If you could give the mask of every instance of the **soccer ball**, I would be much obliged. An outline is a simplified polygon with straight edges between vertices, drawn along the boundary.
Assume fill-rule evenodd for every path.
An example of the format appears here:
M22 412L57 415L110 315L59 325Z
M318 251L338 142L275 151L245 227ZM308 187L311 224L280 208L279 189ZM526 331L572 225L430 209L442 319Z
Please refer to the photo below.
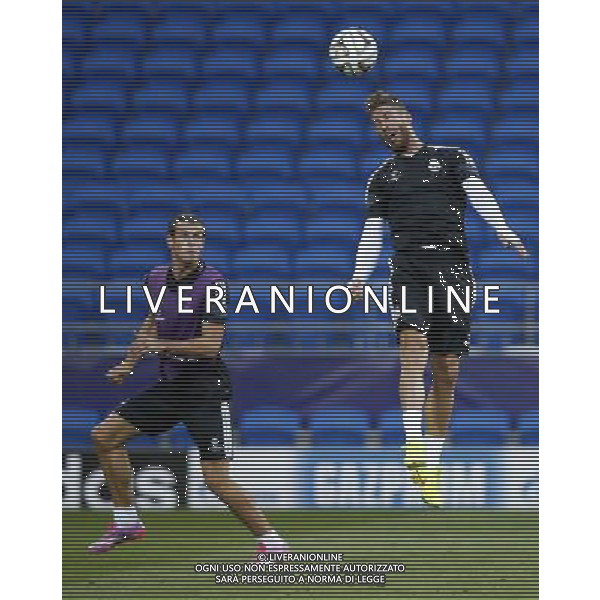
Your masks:
M363 74L369 71L373 66L377 60L378 52L377 43L373 35L363 29L357 28L348 28L337 33L333 38L329 47L329 55L334 65L339 71L345 75L354 76Z

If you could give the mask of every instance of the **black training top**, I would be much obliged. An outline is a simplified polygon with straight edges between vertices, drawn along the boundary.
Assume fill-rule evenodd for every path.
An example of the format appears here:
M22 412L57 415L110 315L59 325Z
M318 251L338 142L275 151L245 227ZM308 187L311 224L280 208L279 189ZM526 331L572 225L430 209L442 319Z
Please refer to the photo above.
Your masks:
M405 156L397 154L384 162L372 175L367 185L366 199L367 203L367 218L380 217L388 222L396 255L407 252L418 251L430 245L457 250L466 257L466 242L464 230L464 213L466 202L466 195L461 183L470 176L479 176L476 167L468 153L458 148L429 146L425 145L413 155Z

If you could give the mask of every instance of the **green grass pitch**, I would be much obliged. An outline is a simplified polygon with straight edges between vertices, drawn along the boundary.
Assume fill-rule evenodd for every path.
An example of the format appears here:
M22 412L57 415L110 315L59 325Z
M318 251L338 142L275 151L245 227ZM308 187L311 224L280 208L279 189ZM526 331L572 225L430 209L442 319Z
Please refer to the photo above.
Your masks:
M505 599L531 600L537 598L537 566L538 526L537 512L518 510L386 510L301 510L271 511L268 516L291 544L294 552L344 552L344 562L404 563L407 571L402 574L388 574L385 586L315 586L219 585L214 582L214 574L193 572L196 563L219 562L245 562L253 559L254 540L234 518L222 511L147 512L144 516L148 532L146 540L122 547L104 555L85 554L86 545L100 535L109 515L89 511L65 512L63 522L63 597L70 599L206 599L316 599L341 598L348 600L371 598L500 600Z

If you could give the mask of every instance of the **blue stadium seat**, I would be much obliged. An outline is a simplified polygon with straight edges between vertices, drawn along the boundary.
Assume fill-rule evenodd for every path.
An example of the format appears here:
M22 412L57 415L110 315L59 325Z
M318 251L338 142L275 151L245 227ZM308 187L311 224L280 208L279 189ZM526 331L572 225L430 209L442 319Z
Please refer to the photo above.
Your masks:
M537 46L539 42L539 18L537 9L525 12L519 16L513 30L513 39L516 46Z
M144 207L160 208L165 211L166 219L169 220L177 214L189 209L189 205L188 194L176 184L167 185L163 184L136 182L135 186L128 189L128 194L124 203L127 208Z
M443 146L456 146L461 147L467 150L473 150L482 148L487 143L487 120L477 115L471 116L467 113L449 113L432 124L429 133L430 143Z
M295 258L295 271L298 279L309 281L316 279L332 281L332 284L348 281L352 273L356 248L354 239L344 243L319 243L315 245L308 245L297 252Z
M403 48L393 50L386 54L384 67L384 71L388 76L402 78L407 76L424 79L428 81L434 81L439 77L440 69L440 62L437 50L427 47L420 49Z
M211 81L202 86L193 96L192 103L194 110L204 110L209 109L239 111L245 111L249 109L251 100L249 85L233 80L227 80L225 81Z
M528 174L522 175L506 175L501 173L495 176L492 174L486 176L486 180L491 189L500 200L501 204L507 203L522 204L537 204L539 193L537 174L533 175Z
M506 71L507 75L515 80L518 78L529 78L537 82L539 71L539 56L537 48L528 49L526 48L517 51L510 55L506 63Z
M66 217L63 222L63 240L75 242L96 241L109 243L115 241L118 237L116 213L107 207L96 207L93 209L87 207L79 210L71 217Z
M87 446L91 444L91 429L101 421L101 416L99 412L94 410L86 409L64 408L62 414L62 431L63 445L69 447Z
M92 41L96 43L104 44L140 46L144 42L145 36L145 25L143 17L134 15L116 14L107 16L98 22L94 27L91 34Z
M173 46L178 45L192 47L205 46L208 37L206 22L198 15L183 14L169 14L157 23L151 34L152 42L157 45Z
M539 221L539 206L536 204L527 205L523 204L518 205L514 204L508 204L504 211L506 217L511 226L522 235L537 235L537 228Z
M157 207L150 205L137 208L133 208L127 218L123 220L123 239L133 243L140 241L145 241L159 243L166 238L168 225L175 215L173 208L163 207Z
M500 285L500 279L514 279L520 277L531 280L535 277L535 266L532 262L532 258L524 259L518 256L516 252L510 250L503 247L496 246L491 249L483 251L479 254L475 267L481 277L485 277L487 284Z
M494 79L498 77L500 73L502 64L500 55L498 51L477 45L466 48L461 48L445 56L444 65L444 70L447 76L452 78L462 76L475 77L485 79Z
M251 46L264 46L266 38L265 30L266 25L263 19L257 15L226 13L218 22L214 24L211 30L211 35L212 41L215 45L222 46L242 45L246 47Z
M518 430L521 444L528 446L539 446L539 413L538 409L533 409L525 412L521 415L518 421Z
M275 79L286 79L296 80L300 78L307 80L311 80L317 78L321 70L321 61L322 57L314 50L307 48L286 48L276 47L267 55L263 58L262 65L262 73L264 77Z
M451 29L451 38L454 44L466 44L487 45L500 48L506 44L507 28L506 15L500 12L485 12L470 13L468 12L460 17Z
M345 4L344 9L337 11L334 5L330 5L333 9L333 17L334 28L332 34L347 28L358 27L367 31L375 37L381 47L386 47L388 39L388 23L396 19L390 19L390 15L381 5L365 2L355 2L353 1Z
M123 143L127 145L145 145L170 146L177 143L178 135L178 129L176 120L172 118L158 114L141 114L127 121L124 126L121 137Z
M223 79L228 78L232 79L245 78L250 79L254 78L258 75L259 71L257 56L248 49L236 48L228 48L226 49L215 49L204 57L202 68L203 76L208 79Z
M192 210L203 210L200 205L215 206L226 206L235 209L235 213L245 205L246 199L245 189L229 181L213 181L203 183L202 187L195 186L187 190L187 195L190 201Z
M239 177L246 178L251 177L287 179L291 177L293 173L293 159L292 155L288 149L282 146L264 145L259 146L257 144L254 148L240 153L237 162L237 173Z
M347 110L364 112L365 103L372 90L370 86L362 82L342 82L336 81L325 85L316 93L315 100L315 104L319 111L330 111L334 112ZM366 123L366 114L364 117Z
M312 444L320 446L334 446L344 445L356 447L364 445L367 431L369 427L369 417L365 410L348 407L335 407L333 408L323 408L314 410L310 417L309 424L312 435Z
M328 25L322 17L313 13L293 12L289 14L281 17L273 26L270 37L271 43L284 46L299 45L299 44L322 48L327 46L329 42L331 33Z
M274 181L268 181L263 184L254 182L248 187L247 198L248 204L255 206L262 204L275 205L281 203L283 197L287 205L304 206L309 202L309 197L306 189L301 185L296 185L288 182Z
M231 154L229 150L223 147L213 147L211 148L200 148L182 152L175 158L174 163L173 171L176 177L191 178L215 178L226 179L230 177L232 161Z
M391 157L390 151L380 141L374 146L366 146L364 150L360 155L359 165L361 177L364 179L366 189L366 179L380 166Z
M457 409L452 417L451 434L452 443L458 445L487 445L498 446L506 443L510 429L510 421L508 415L502 411L495 409Z
M289 446L294 445L297 433L300 428L300 417L296 412L288 408L271 405L260 405L245 411L240 421L240 440L243 445L264 446Z
M137 56L134 52L122 49L100 49L90 53L81 60L81 75L88 78L103 78L112 79L121 78L125 79L134 77L136 73Z
M70 52L67 50L63 50L62 55L62 78L67 79L73 78L76 74L77 70L77 62L74 53Z
M251 147L257 144L280 144L288 146L298 145L301 141L303 129L301 121L293 115L278 114L268 113L254 113L252 121L246 126L246 141Z
M496 146L495 150L489 153L485 162L485 167L486 171L496 177L501 174L502 176L529 175L535 177L538 171L538 153L534 150L523 149L512 146Z
M179 83L163 82L154 82L144 85L133 93L132 101L132 105L135 110L140 111L161 110L167 112L178 112L183 111L187 108L188 100L186 87Z
M236 113L216 112L211 111L209 112L200 112L197 117L190 121L184 126L182 138L185 143L189 145L200 146L221 145L230 146L235 146L239 143L241 134L241 123L239 118Z
M379 416L378 423L380 434L381 445L398 446L405 444L405 432L402 420L402 411L398 408L390 408L382 411Z
M538 142L538 117L537 113L515 113L511 112L495 120L492 130L492 139L495 144L525 144L536 145Z
M113 144L116 136L115 129L115 122L114 117L82 113L74 116L74 117L63 122L63 141L67 146L75 144L106 146Z
M206 227L207 245L209 246L215 241L222 245L226 244L231 247L239 245L241 241L242 219L243 211L232 204L230 199L229 204L219 206L215 205L209 206L202 206L198 213L204 222Z
M300 157L298 163L298 171L301 177L309 179L317 179L340 178L351 180L357 177L357 163L355 153L347 149L333 149L324 148L320 149L311 149L303 153Z
M156 5L157 11L156 19L160 22L169 19L177 17L188 20L193 20L200 19L204 21L208 21L209 13L207 9L207 5L203 3L189 2L189 0L171 0L167 2L162 2Z
M419 77L408 77L395 78L391 81L390 86L391 91L399 96L407 106L411 113L417 112L422 114L426 114L430 111L435 98L433 85ZM363 106L366 99L366 95L363 101Z
M64 11L62 22L62 39L64 44L69 45L81 44L85 41L87 29L87 22L84 16L70 13L66 11Z
M426 12L404 12L399 20L397 25L392 26L390 33L390 43L400 45L406 47L410 47L416 44L427 45L439 47L445 44L447 36L445 20L441 14L432 11Z
M70 98L70 104L74 110L88 111L97 110L112 112L120 112L126 109L126 93L124 84L104 82L93 82L83 84L74 89Z
M231 250L229 247L219 246L211 242L210 241L204 253L204 258L207 264L211 265L228 277L232 274L232 265L233 255Z
M81 208L85 210L88 206L101 205L110 206L113 210L118 202L125 198L125 193L122 187L118 185L93 182L65 186L63 194L65 201L65 215L73 214Z
M82 323L89 322L90 318L94 318L98 315L99 307L97 289L96 293L92 295L89 290L85 290L78 294L75 290L67 290L63 291L63 321L66 323Z
M73 243L65 241L63 245L63 274L70 277L77 276L95 278L103 276L105 272L105 254L103 246L86 243L77 242Z
M444 109L479 111L480 112L488 112L493 110L495 101L494 87L488 82L480 80L476 78L462 78L459 80L454 80L447 84L440 93L439 98L439 102Z
M347 242L353 240L357 240L360 236L364 221L361 209L351 210L346 208L330 207L318 209L318 212L314 213L307 219L306 226L306 240L308 244L315 244L318 242L336 241Z
M289 82L291 83L272 82L267 84L256 91L255 96L255 107L260 110L285 111L294 111L300 113L308 113L311 107L312 96L308 87L305 84Z
M257 209L246 221L244 229L244 235L247 243L270 243L275 242L291 246L299 244L302 236L302 231L300 223L300 210L292 208L282 208L280 204L272 207Z
M138 282L142 283L144 277L150 270L154 266L168 263L168 256L165 244L161 240L151 243L135 243L120 249L115 249L109 262L111 275L120 279L130 279L132 284Z
M290 277L292 271L291 268L290 253L285 246L270 244L252 244L246 246L238 252L233 261L233 267L236 278L254 279L255 280L265 278L281 278Z
M330 114L312 121L309 126L306 133L307 144L312 147L320 147L324 145L330 145L338 147L343 147L354 146L358 148L362 147L364 143L364 132L363 123L357 124L355 120L350 120L344 114Z
M307 190L310 203L317 207L326 203L352 204L355 208L364 209L364 201L366 181L362 181L350 182L346 181L316 180L318 181L307 182Z
M523 110L538 111L539 93L539 87L537 81L531 80L521 80L516 82L508 84L500 93L499 100L499 104L503 111L507 112Z
M161 178L166 177L168 170L168 158L165 152L157 150L139 149L134 147L120 152L114 157L112 165L112 174L118 177L148 177Z
M68 148L63 151L63 174L65 177L78 178L100 178L104 176L105 170L105 153L100 150L84 148L70 149Z
M149 78L171 78L176 79L197 78L199 69L199 57L196 51L185 49L162 48L151 51L142 62L141 71L144 77Z

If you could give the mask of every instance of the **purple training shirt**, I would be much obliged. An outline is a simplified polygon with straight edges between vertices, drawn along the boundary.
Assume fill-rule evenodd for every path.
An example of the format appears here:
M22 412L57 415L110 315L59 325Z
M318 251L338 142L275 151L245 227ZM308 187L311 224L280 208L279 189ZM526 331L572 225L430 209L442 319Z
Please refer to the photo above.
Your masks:
M160 307L156 314L156 322L157 334L160 339L177 340L191 339L202 335L202 323L206 321L219 322L225 322L226 314L221 311L217 303L211 302L210 312L207 308L207 286L220 286L225 293L220 301L221 305L226 309L226 281L223 275L213 267L200 262L195 270L185 276L180 280L175 280L171 268L167 266L157 266L147 275L145 283L154 304L156 304L161 292L162 287L166 286ZM189 363L190 359L182 355L181 358L172 356L161 356L161 371L173 374L173 367L184 362ZM193 310L193 313L183 313L178 311L178 289L182 286L191 286L191 289L182 289L182 297L191 299L182 302L182 308ZM213 290L211 294L212 299L217 297L217 292Z

